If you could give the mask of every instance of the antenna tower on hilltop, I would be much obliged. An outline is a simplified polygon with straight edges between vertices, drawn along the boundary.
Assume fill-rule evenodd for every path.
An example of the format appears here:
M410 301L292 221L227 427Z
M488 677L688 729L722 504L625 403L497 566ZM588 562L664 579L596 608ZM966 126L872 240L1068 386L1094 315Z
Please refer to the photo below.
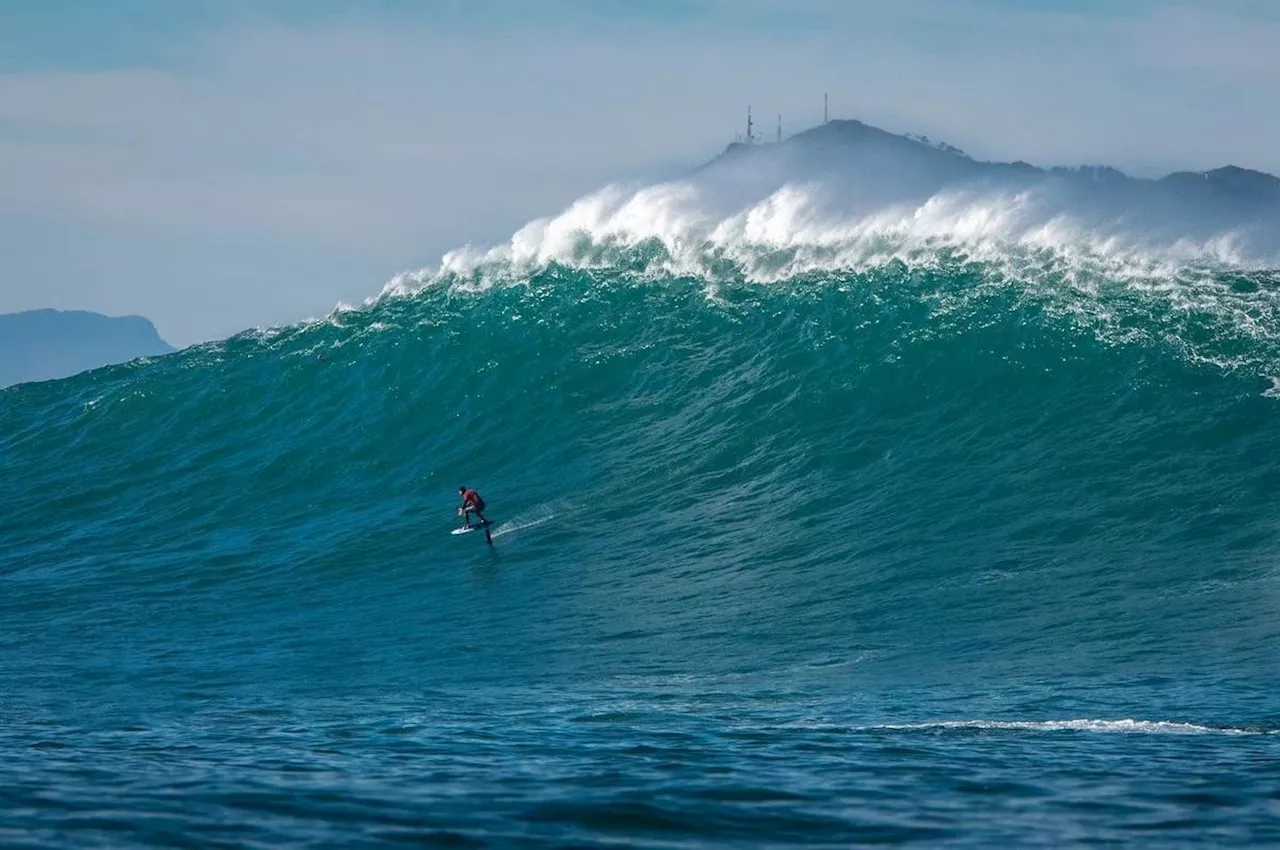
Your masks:
M782 126L781 115L779 112L778 116L777 131L777 136L776 140L779 145L782 141Z
M746 144L752 144L754 141L753 128L753 124L750 105L748 105L747 112L747 123L746 138L745 140Z
M824 115L823 124L828 123L828 95L824 92Z

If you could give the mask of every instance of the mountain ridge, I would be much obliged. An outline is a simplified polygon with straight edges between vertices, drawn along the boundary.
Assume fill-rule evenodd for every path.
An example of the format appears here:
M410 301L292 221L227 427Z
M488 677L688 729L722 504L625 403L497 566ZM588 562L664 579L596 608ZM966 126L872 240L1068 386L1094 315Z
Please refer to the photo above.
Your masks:
M163 339L150 320L136 315L112 317L90 311L72 310L38 309L0 315L0 388L27 382L57 379L104 366L125 362L140 357L167 354L177 350Z
M1112 166L1098 165L1039 167L1023 161L1004 162L977 160L956 147L917 136L895 134L854 119L837 119L797 133L779 143L767 144L730 143L723 152L696 170L702 171L757 158L796 154L805 165L837 170L855 163L858 158L891 156L923 169L931 176L947 182L996 179L1020 181L1055 179L1073 183L1105 183L1142 190L1153 189L1192 201L1222 201L1280 207L1280 178L1271 174L1230 164L1205 171L1179 171L1154 179L1133 177Z

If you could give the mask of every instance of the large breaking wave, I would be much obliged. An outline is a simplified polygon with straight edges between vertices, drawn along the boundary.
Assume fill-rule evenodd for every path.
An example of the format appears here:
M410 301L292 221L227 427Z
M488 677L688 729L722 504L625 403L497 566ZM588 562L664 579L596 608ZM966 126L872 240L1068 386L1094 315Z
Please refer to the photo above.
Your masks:
M941 175L872 155L851 172L808 173L782 148L748 160L738 153L678 182L603 190L520 230L506 246L451 252L438 268L401 276L362 309L340 309L322 321L251 333L170 356L6 392L0 414L0 445L7 454L3 566L44 603L9 613L37 655L60 644L41 618L103 606L124 588L138 594L122 621L126 634L165 621L198 667L215 626L169 606L179 587L220 615L232 612L328 672L327 655L391 658L412 627L442 649L401 668L401 675L508 677L635 672L817 671L911 664L920 671L973 663L1026 671L1194 664L1204 670L1250 670L1275 647L1256 610L1272 594L1277 478L1274 399L1280 374L1280 276L1267 265L1276 246L1266 206L1177 206L1179 196L1104 174ZM537 570L517 621L546 624L532 637L508 620L460 620L461 598L438 598L430 625L402 605L421 570L449 569L461 556L448 531L451 493L464 481L485 491L504 530L497 541Z

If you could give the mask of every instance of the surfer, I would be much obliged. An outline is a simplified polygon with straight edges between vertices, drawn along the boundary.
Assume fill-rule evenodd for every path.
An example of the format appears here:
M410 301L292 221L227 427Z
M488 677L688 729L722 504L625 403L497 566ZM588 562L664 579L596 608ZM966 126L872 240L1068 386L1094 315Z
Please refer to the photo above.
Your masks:
M464 517L464 527L470 527L470 514L474 512L484 526L490 524L482 513L486 506L485 502L477 491L460 486L459 491L462 500L462 504L458 510L459 515Z

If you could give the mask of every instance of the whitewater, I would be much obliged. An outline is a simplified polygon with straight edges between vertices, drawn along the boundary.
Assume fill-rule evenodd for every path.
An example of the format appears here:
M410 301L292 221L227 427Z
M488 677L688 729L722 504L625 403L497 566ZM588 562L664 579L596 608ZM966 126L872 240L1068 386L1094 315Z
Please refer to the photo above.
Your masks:
M907 844L968 847L1151 843L1160 846L1272 845L1279 840L1280 654L1280 226L1272 206L1178 204L1143 187L1055 174L937 180L873 147L837 171L784 150L738 153L675 181L605 188L491 246L459 248L432 268L399 276L362 306L0 395L0 840L7 846L675 846ZM484 494L495 536L450 535L458 485Z

